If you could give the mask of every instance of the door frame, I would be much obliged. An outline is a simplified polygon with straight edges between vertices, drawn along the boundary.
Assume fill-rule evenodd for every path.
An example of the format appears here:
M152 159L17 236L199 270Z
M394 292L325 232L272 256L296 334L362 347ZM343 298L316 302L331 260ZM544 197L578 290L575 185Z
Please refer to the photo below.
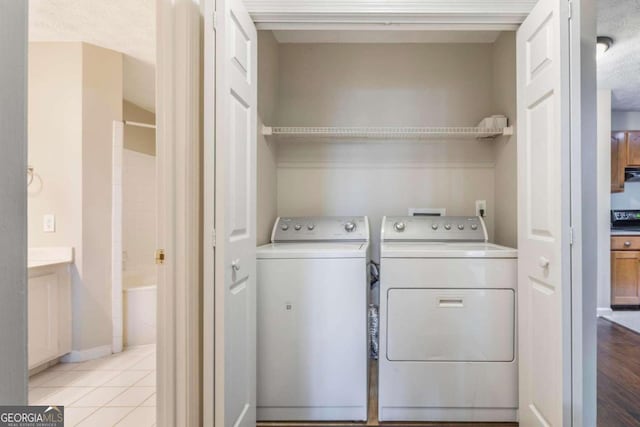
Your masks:
M574 243L571 253L571 324L570 336L572 352L571 368L572 372L571 401L563 403L572 414L572 426L595 425L596 403L596 322L595 275L593 271L596 265L595 212L591 202L595 201L595 139L595 103L591 106L590 101L595 98L595 55L590 55L596 43L590 39L595 33L595 0L566 0L574 18L571 27L571 56L581 64L581 70L571 70L571 103L572 116L582 118L571 126L571 230ZM204 259L204 294L203 377L203 426L213 426L213 380L213 298L214 278L213 263L215 236L213 227L215 175L214 158L214 146L205 144L203 168L206 185L203 195L205 236L203 245ZM247 5L260 29L348 29L352 30L375 29L398 30L402 25L402 20L388 21L398 25L380 26L379 22L367 22L366 15L369 5L352 4L349 10L321 10L296 11L295 16L257 10L259 2L248 0ZM412 29L425 29L514 30L523 19L512 16L507 23L499 13L487 14L464 23L456 22L446 12L446 1L430 1L435 5L439 4L443 7L431 11L421 23L412 25ZM214 46L214 0L192 0L203 5L204 38L205 52ZM214 76L204 75L204 103L215 98ZM213 117L201 118L206 141L211 140L215 124ZM191 33L193 43L199 41L200 34ZM203 56L206 60L214 61L215 55ZM504 7L503 2L496 2L495 7ZM214 69L212 64L207 64L207 69ZM173 0L177 3L188 0ZM354 13L356 7L362 8ZM583 92L580 97L578 89ZM389 12L392 18L397 17Z
M201 132L202 113L200 88L202 62L201 39L201 13L199 0L156 0L156 104L157 184L158 188L157 211L157 247L165 250L165 261L158 269L157 376L157 425L163 427L182 426L201 426L201 332L202 316L201 301L202 285L201 262L201 183L200 170L202 137Z
M571 364L572 373L571 396L571 417L573 426L595 426L597 419L597 276L598 243L597 175L597 96L595 47L596 31L596 5L594 0L567 0L571 18L569 28L569 44L571 63L581 64L579 69L570 67L570 108L572 120L570 131L570 145L571 239L573 243L571 247Z

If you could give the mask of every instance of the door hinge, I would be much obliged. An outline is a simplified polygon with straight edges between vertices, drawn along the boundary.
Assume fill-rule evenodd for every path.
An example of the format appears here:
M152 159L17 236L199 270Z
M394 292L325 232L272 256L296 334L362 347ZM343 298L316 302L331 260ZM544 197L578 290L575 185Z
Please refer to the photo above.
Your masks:
M570 20L572 19L572 14L573 4L572 0L568 0L567 3L567 19Z
M569 244L572 245L574 244L574 229L575 228L571 227L569 229Z
M215 248L216 246L216 229L212 230L211 237L212 247Z
M159 265L160 265L164 264L165 258L165 254L164 249L157 249L155 252L155 263Z
M217 29L217 12L214 11L212 15L212 22L213 30L216 31Z

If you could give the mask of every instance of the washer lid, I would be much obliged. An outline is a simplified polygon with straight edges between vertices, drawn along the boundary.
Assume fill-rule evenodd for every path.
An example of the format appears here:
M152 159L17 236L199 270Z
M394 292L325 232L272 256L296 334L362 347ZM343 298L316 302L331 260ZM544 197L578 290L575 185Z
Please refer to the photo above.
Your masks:
M497 245L489 243L469 242L384 242L381 246L381 257L384 258L517 258L517 249Z
M365 258L367 255L368 243L364 242L301 242L299 243L272 243L258 247L256 255L257 259L281 259L304 258Z

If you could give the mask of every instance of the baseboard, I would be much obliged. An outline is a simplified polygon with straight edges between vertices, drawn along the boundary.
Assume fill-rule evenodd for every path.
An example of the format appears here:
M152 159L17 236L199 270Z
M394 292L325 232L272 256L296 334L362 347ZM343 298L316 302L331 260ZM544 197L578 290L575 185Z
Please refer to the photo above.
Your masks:
M65 363L70 363L81 362L107 356L112 354L112 349L111 345L105 345L83 350L74 350L62 357L61 361Z
M608 315L612 315L613 311L611 308L597 308L597 317L603 317Z

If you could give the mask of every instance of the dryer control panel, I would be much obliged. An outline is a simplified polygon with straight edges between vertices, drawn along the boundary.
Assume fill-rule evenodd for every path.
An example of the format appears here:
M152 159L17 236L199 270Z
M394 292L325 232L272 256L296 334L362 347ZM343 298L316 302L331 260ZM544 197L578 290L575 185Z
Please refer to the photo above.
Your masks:
M364 242L369 241L369 225L367 216L343 217L334 216L336 217L280 217L277 219L272 232L272 243L285 242L326 242L341 241Z
M423 217L417 216L395 216L383 218L381 236L383 241L406 241L429 242L488 242L488 237L485 224L482 217L446 216Z

